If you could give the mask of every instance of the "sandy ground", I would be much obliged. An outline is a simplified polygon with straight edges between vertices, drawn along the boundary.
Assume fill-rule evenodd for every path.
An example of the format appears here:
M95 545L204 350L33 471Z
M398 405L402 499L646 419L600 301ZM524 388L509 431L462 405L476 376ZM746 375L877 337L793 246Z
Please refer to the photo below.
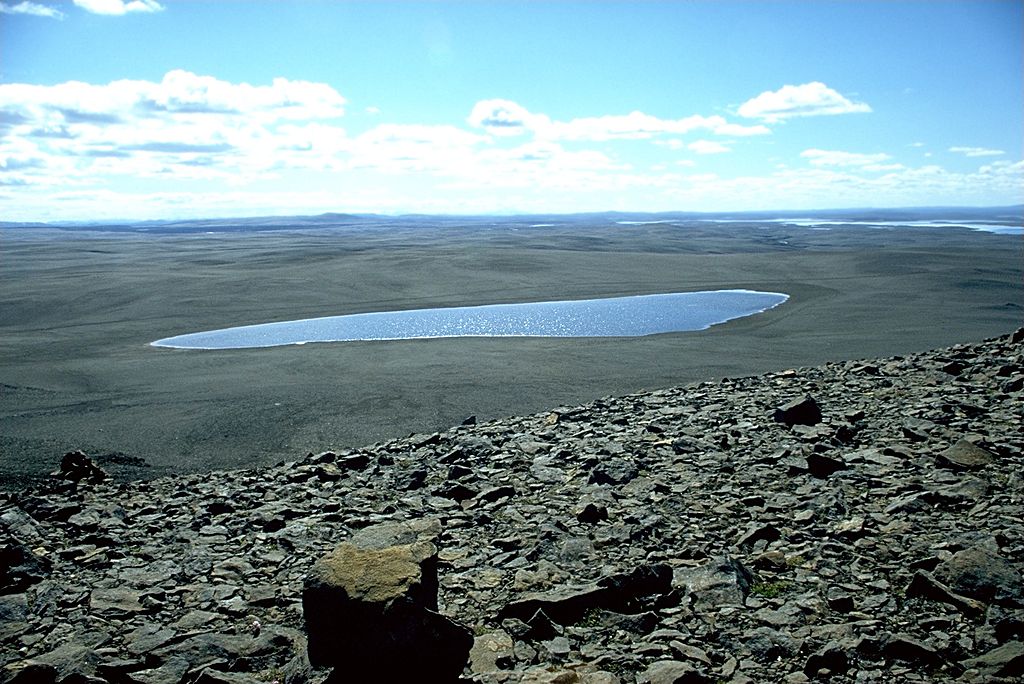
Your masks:
M1024 319L1023 239L957 229L883 230L854 228L820 231L782 226L575 226L559 229L426 227L163 236L12 229L0 233L0 487L12 489L53 469L64 451L83 448L119 477L149 477L182 471L243 467L293 459L311 451L357 446L407 434L444 429L474 414L480 420L586 402L602 396L843 359L899 354L994 336L1019 327ZM789 293L792 299L772 311L698 332L635 338L547 339L463 339L321 344L253 350L193 351L150 348L157 338L227 326L370 311L714 289L746 288Z

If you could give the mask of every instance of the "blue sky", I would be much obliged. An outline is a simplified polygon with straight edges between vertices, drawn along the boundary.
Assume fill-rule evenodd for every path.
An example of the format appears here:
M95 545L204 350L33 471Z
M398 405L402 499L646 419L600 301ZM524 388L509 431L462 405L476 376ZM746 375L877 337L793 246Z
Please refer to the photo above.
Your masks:
M339 212L430 213L813 209L834 207L1016 204L1024 201L1023 2L1012 1L816 2L429 2L66 0L0 0L0 220L162 218Z

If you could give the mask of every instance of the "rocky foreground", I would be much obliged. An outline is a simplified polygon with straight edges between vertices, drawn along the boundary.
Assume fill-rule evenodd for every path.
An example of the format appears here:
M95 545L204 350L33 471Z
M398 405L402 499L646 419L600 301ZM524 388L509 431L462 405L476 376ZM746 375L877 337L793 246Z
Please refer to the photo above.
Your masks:
M850 682L1019 681L1024 669L1024 330L1003 338L892 359L845 362L614 398L537 415L463 426L356 450L322 453L271 468L191 475L145 482L113 483L81 456L66 459L60 479L31 491L0 495L0 659L3 681L130 684L346 682L437 679L436 671L418 668L419 658L466 647L453 661L466 682ZM343 613L350 597L322 594L319 582L374 581L391 566L381 558L411 561L412 577L395 591L412 590L451 637L419 644L416 629L393 635L388 658L376 651L379 611ZM345 574L372 555L355 580Z

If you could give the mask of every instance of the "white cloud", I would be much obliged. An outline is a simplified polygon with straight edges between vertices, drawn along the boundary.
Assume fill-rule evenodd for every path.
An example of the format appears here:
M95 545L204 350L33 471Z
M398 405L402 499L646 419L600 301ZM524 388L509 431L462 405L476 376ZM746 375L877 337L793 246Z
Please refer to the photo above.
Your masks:
M218 177L239 182L282 166L316 166L330 168L324 157L337 154L344 129L323 125L314 141L293 138L296 125L332 120L344 114L345 98L326 84L276 79L269 85L236 84L179 70L170 72L159 82L124 80L98 85L76 82L53 85L0 84L0 120L6 133L0 140L0 158L41 160L45 163L11 172L9 163L4 181L22 184L55 185L120 176Z
M121 16L127 13L138 12L148 13L161 11L165 8L155 0L73 0L75 5L91 13L103 15Z
M63 12L49 6L25 0L16 4L0 3L0 14L22 14L49 18L60 19L64 18Z
M715 154L728 152L732 149L718 142L705 140L701 139L693 142L688 145L688 149L698 154Z
M770 134L770 130L762 124L748 126L729 122L719 115L707 116L695 115L678 119L663 119L637 111L624 115L611 115L578 118L567 121L553 121L548 115L533 113L512 100L481 100L474 107L468 119L470 124L498 136L514 136L530 132L538 138L551 140L602 141L617 139L647 139L666 134L684 134L698 130L708 131L720 135L745 136Z
M328 118L344 114L345 99L331 87L323 84L277 78L268 86L253 86L245 83L235 84L181 70L167 72L161 82L122 80L100 85L71 81L51 86L20 84L0 84L0 111L30 120L38 124L112 124L135 120L211 115L256 117L262 120Z
M467 125L401 125L361 116L351 122L360 129L349 131L340 126L347 104L343 96L327 84L278 79L261 85L232 82L175 70L159 81L125 80L102 84L70 82L49 86L0 83L0 203L5 218L28 220L223 215L251 212L289 214L317 210L437 212L540 211L803 208L843 205L1010 204L1020 195L1024 162L990 161L973 173L954 173L933 165L907 169L887 155L812 148L799 153L803 164L770 168L756 176L716 167L717 174L692 172L702 167L700 155L739 149L742 134L769 132L764 125L736 127L720 115L663 119L640 112L557 121L507 100L486 100L474 106ZM619 140L644 140L643 145L599 144Z
M1006 153L1002 150L975 147L955 146L948 149L949 152L960 153L968 157L998 156Z
M877 165L891 158L888 154L882 153L868 154L829 150L813 149L803 150L800 156L809 160L810 164L817 166L862 167L867 168L872 165Z
M776 91L766 91L740 105L736 113L744 117L761 119L769 123L775 123L789 118L824 115L831 115L872 111L867 103L853 102L820 81L798 85L786 85Z
M474 127L482 128L491 134L499 136L513 136L522 134L528 131L534 131L550 126L550 121L546 116L532 114L527 109L512 101L500 99L492 99L476 102L467 120Z

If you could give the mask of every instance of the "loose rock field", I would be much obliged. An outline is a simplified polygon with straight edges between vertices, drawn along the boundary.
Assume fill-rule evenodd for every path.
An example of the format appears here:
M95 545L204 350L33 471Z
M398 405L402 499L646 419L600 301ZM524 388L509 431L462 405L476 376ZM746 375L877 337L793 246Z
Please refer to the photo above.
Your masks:
M113 482L72 457L51 484L0 498L0 662L5 682L149 684L354 681L340 664L332 672L308 665L302 591L313 564L340 543L387 523L437 520L438 611L471 630L476 639L462 678L477 682L854 682L1017 681L1024 673L1024 340L1023 330L1001 338L897 358L843 362L619 397L534 415L456 427L345 452L315 454L270 468L206 473L144 482Z

